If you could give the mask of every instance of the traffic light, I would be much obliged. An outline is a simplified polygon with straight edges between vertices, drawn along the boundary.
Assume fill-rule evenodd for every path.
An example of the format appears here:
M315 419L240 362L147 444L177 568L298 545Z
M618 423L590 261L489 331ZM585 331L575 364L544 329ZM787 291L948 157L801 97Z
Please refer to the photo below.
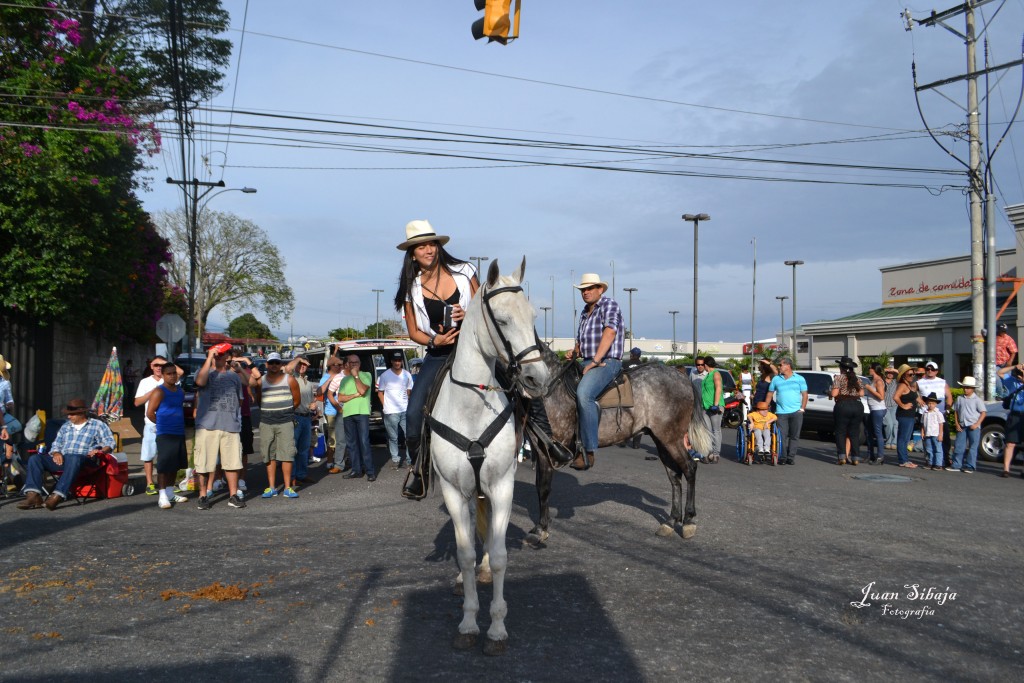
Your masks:
M514 16L510 16L512 0L474 0L476 10L484 10L484 16L472 23L472 32L474 39L478 40L487 37L489 42L496 41L506 45L509 40L518 38L520 0L515 0Z

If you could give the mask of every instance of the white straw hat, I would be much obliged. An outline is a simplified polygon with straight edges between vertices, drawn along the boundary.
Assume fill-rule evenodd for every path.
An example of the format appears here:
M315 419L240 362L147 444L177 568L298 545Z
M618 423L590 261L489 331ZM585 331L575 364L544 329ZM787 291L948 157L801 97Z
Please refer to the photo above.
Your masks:
M435 241L442 245L446 244L449 240L448 236L436 234L428 220L413 220L406 225L406 240L398 245L397 249L404 251L411 247L422 243Z

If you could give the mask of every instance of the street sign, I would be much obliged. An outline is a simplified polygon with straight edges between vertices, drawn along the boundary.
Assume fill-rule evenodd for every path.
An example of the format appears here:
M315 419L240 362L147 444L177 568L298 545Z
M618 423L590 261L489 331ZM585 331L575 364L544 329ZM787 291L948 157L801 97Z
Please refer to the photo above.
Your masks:
M177 314L170 313L162 316L156 323L156 334L165 344L173 344L179 341L185 336L186 328L185 321Z

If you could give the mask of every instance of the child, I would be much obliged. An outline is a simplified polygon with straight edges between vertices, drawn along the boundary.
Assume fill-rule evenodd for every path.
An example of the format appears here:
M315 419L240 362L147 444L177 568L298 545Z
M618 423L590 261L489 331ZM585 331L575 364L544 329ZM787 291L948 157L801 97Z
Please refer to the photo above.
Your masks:
M944 416L937 408L939 400L934 392L926 396L927 410L922 416L922 437L924 450L931 470L943 470L943 455L941 445Z
M957 431L951 467L946 467L947 471L961 471L965 473L971 473L975 471L982 424L986 416L986 407L982 399L975 394L976 380L971 376L966 376L959 384L964 390L964 395L957 398L954 407ZM966 448L967 454L967 459L964 463L964 452Z
M777 421L777 416L769 411L767 402L761 401L756 404L756 411L748 414L748 424L754 436L755 449L759 459L770 459L771 445L771 425Z
M185 428L183 402L184 392L178 381L177 368L174 363L163 363L161 370L163 382L153 390L147 405L147 416L156 426L156 464L159 492L158 506L163 509L171 509L174 504L188 502L186 497L174 494L173 487L177 472L188 465L185 443Z

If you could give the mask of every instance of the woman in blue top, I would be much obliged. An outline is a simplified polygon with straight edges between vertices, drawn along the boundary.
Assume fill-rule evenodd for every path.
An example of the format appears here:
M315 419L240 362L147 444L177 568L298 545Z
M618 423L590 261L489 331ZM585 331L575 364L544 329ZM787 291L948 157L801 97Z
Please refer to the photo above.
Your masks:
M394 302L396 310L404 312L409 337L413 341L428 348L410 396L406 413L407 453L413 467L410 480L403 490L404 496L418 500L426 494L420 471L429 472L429 462L424 462L422 468L416 468L422 429L424 403L436 376L456 346L461 320L479 285L473 265L452 256L444 248L450 237L437 234L427 220L414 220L406 225L406 240L396 247L405 253Z
M175 503L187 502L187 498L173 493L173 486L177 472L181 469L187 468L188 464L185 442L185 427L183 403L184 393L178 382L177 368L174 363L165 363L162 367L161 372L163 383L154 389L147 406L147 417L156 424L156 444L157 452L156 463L159 491L159 508L168 509Z

